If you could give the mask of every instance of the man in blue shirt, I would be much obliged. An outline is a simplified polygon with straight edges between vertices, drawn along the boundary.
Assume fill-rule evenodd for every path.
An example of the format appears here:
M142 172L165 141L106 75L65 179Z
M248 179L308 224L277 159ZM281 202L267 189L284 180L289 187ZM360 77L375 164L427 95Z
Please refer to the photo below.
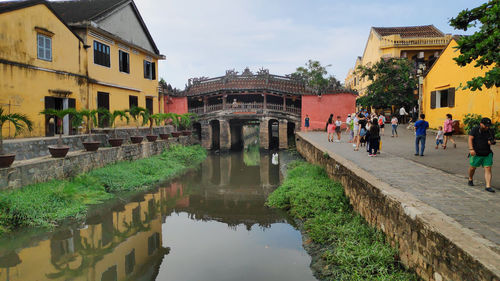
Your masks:
M426 131L429 127L429 123L425 120L425 114L420 114L420 116L421 120L418 120L414 125L416 132L415 147L416 151L415 156L424 156L424 152L426 139ZM419 142L421 147L420 150L420 155L419 152Z

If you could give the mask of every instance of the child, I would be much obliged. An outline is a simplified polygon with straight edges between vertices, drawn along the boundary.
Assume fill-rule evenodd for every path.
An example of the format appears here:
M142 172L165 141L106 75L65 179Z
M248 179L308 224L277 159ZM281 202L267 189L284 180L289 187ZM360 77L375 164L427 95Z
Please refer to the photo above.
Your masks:
M337 140L334 142L340 142L341 136L341 124L342 126L341 116L337 116L337 120L335 122L335 132L337 136Z
M438 149L439 145L439 144L443 145L443 141L444 135L443 127L441 126L439 126L438 129L439 129L436 136L436 145L435 149ZM444 149L444 146L443 147Z

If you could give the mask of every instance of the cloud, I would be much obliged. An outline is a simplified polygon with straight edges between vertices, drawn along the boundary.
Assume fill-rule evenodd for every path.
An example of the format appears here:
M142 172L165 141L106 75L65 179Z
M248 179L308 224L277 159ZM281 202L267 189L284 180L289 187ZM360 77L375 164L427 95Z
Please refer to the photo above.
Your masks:
M272 74L285 74L293 72L297 66L301 66L309 59L319 60L324 64L333 64L328 70L342 82L357 56L361 56L369 33L370 26L394 26L434 24L439 28L447 27L447 18L457 14L460 9L467 7L466 1L432 1L426 0L415 2L385 0L381 1L313 0L309 1L289 0L255 0L251 1L231 0L183 0L135 0L136 4L161 52L166 55L167 60L159 63L159 75L174 86L183 88L188 78L203 76L213 77L223 75L226 69L242 70L248 65L253 71L261 67L268 68ZM450 8L451 3L455 8Z

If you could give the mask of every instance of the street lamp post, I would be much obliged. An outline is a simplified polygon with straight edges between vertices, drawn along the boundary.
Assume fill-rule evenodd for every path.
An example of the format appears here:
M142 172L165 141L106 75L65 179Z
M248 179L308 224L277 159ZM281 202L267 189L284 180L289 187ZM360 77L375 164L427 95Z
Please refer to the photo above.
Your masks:
M420 63L419 62L417 71L418 87L418 107L419 115L423 113L422 103L423 101L423 80L424 72L426 67L424 63Z

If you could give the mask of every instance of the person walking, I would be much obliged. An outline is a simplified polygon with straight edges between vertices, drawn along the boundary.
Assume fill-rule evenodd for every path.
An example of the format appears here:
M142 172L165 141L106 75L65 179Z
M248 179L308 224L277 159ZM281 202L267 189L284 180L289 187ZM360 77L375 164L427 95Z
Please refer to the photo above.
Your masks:
M377 155L377 152L379 148L380 134L380 128L378 124L378 119L374 118L371 123L372 123L369 129L369 156L374 157Z
M310 121L310 119L307 113L304 122L305 120L304 124L306 133L307 132L309 131Z
M345 124L346 124L346 132L345 130L346 135L349 135L351 131L350 126L351 119L351 115L349 113L348 116L347 116Z
M425 114L420 114L421 119L416 122L414 126L416 131L415 146L415 151L416 149L415 156L421 155L419 156L424 156L425 145L426 141L426 131L429 127L429 123L425 120ZM420 144L420 152L419 149L419 142Z
M398 125L398 117L397 119L396 115L393 115L392 119L391 120L392 132L392 136L390 137L394 137L394 136L398 137L397 129Z
M447 117L444 123L444 142L443 149L446 149L448 140L452 142L455 149L456 147L456 143L452 137L453 133L453 124L452 115L450 114L446 114Z
M399 111L400 118L399 119L401 123L402 124L406 123L406 117L408 114L405 109L404 106L402 106Z
M337 120L335 122L335 132L337 136L337 140L334 141L336 142L340 142L341 138L341 124L342 126L341 116L337 116Z
M333 142L334 140L334 129L333 118L333 114L330 114L329 118L326 125L328 140L329 142Z
M353 139L352 141L353 145L354 146L356 151L356 147L358 147L359 137L359 118L355 113L354 115L354 119L352 121L353 125L352 126Z
M444 134L443 128L444 127L440 126L438 127L438 131L436 135L436 145L435 149L438 149L440 144L443 145L443 149L445 148L443 144L443 140Z
M476 168L483 166L485 171L486 191L494 193L496 191L491 186L492 173L491 169L493 162L493 153L491 149L491 145L496 145L494 131L490 128L492 124L491 119L487 118L482 118L479 125L473 128L469 133L468 143L470 156L469 161L470 166L468 172L468 186L474 186L473 182L473 178Z

